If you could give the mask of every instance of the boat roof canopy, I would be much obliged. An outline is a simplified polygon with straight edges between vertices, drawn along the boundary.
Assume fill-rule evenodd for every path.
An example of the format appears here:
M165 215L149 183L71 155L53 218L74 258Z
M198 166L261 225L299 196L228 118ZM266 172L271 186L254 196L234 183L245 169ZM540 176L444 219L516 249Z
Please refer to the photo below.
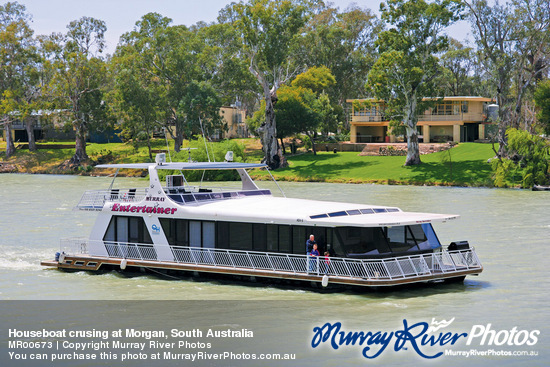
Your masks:
M263 168L268 166L265 164L230 162L175 162L173 163L165 163L161 164L153 163L139 163L117 164L101 164L94 167L101 168L133 169L147 169L154 165L154 169L177 170L223 170L244 169Z

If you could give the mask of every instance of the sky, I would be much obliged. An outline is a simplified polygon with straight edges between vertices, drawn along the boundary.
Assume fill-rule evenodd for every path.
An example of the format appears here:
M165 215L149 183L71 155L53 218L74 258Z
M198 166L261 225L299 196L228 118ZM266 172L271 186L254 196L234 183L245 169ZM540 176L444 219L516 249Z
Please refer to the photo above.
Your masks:
M188 26L201 21L209 23L215 21L219 11L232 1L228 0L93 0L14 0L25 5L28 13L32 15L32 27L37 35L66 32L66 27L71 21L87 16L105 21L107 26L106 38L107 44L107 53L113 53L120 37L124 33L132 30L136 22L144 15L150 12L156 12L173 20L173 25L183 24ZM363 8L369 8L379 15L380 0L332 0L331 2L342 10L354 3ZM448 34L462 41L469 39L470 25L464 21L449 28ZM0 0L2 4L8 0Z

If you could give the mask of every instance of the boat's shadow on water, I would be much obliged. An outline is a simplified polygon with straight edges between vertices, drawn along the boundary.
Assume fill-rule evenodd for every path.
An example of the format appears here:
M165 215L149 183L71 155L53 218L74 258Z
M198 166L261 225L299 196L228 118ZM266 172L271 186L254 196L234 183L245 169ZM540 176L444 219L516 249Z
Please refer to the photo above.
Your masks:
M482 281L467 279L463 282L458 282L448 283L444 282L428 284L419 284L393 287L381 288L374 290L369 290L366 292L360 292L353 290L348 291L344 293L357 295L368 298L383 298L404 299L454 293L464 292L473 292L491 288L491 283L486 281Z

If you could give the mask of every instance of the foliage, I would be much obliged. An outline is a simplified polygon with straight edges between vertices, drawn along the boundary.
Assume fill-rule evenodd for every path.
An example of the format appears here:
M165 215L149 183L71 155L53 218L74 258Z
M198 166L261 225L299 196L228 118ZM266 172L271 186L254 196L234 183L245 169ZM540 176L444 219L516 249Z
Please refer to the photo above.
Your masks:
M330 70L326 66L316 67L315 66L310 68L304 72L296 76L296 78L292 81L291 85L294 87L300 87L312 90L312 91L318 95L324 92L326 93L336 84L336 80Z
M285 164L277 139L277 131L274 105L277 101L277 91L279 87L296 75L301 67L293 64L292 45L300 38L300 30L307 20L308 12L306 2L286 0L251 0L247 3L233 3L225 9L226 19L231 21L239 32L244 52L250 61L249 70L257 80L262 90L263 98L265 102L265 121L258 131L261 133L262 144L264 149L264 160L273 169Z
M507 130L508 147L507 145L509 159L493 160L493 168L495 176L494 181L496 187L504 187L509 186L511 181L514 185L518 180L518 175L522 188L531 188L534 184L543 185L549 183L549 176L550 144L544 139L537 135L533 135L526 131L511 128Z
M310 89L302 87L296 87L282 86L279 91L279 99L275 110L279 124L284 126L283 129L291 135L301 132L311 137L315 134L319 124L319 114L316 107L317 100L314 92Z
M42 38L43 47L48 51L46 55L50 58L47 64L51 69L52 77L45 89L45 93L53 100L58 108L68 110L76 134L75 153L70 162L78 165L88 158L86 151L86 141L89 131L97 128L107 121L106 112L107 107L104 102L103 97L107 84L107 65L101 55L105 45L104 35L106 31L105 22L89 17L84 17L69 23L67 35L52 34L51 36Z
M441 30L461 17L462 3L454 0L425 1L389 0L381 5L382 18L395 27L381 33L377 41L380 56L369 73L367 88L376 98L384 100L391 120L402 121L407 133L408 151L405 165L415 165L420 163L420 158L416 126L419 114L427 109L435 100L425 100L424 97L432 97L440 95L436 81L440 69L436 55L447 48L448 40Z
M462 96L477 95L474 88L474 84L471 75L474 66L473 51L472 47L467 47L452 37L449 41L449 49L440 57L440 63L443 68L441 77L437 81L444 86L444 95L451 96Z
M0 6L0 120L4 128L4 133L7 142L6 155L8 157L15 152L15 147L11 138L11 122L15 118L25 121L37 104L38 99L37 86L39 84L37 67L38 63L38 55L36 49L36 43L33 37L33 31L30 27L31 17L26 12L26 7L15 2L9 2ZM29 141L32 149L34 142L31 135ZM32 136L32 127L30 131Z
M316 9L304 27L304 34L294 46L297 50L296 54L299 62L310 67L327 67L334 76L336 82L333 87L325 90L333 104L338 104L341 108L345 107L346 99L363 97L362 93L364 82L370 69L376 60L375 42L384 25L374 14L370 9L363 9L354 4L341 11L327 3Z
M547 136L550 135L550 80L546 80L539 83L535 91L534 96L535 104L538 109L537 118L538 122L540 125L541 129Z

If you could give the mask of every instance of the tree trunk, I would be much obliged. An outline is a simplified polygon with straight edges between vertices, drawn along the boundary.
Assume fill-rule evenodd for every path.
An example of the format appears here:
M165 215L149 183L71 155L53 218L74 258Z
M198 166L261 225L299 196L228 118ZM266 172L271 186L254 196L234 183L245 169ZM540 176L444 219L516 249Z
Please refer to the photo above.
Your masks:
M406 129L407 137L407 155L405 163L405 166L417 165L421 163L420 157L418 136L416 127L417 123L416 116L416 91L409 101L405 111L404 120L404 124Z
M15 153L15 147L11 134L11 121L5 121L4 124L4 133L6 144L6 158L8 158Z
M25 121L27 134L28 136L28 147L29 151L34 152L38 151L37 150L35 141L34 128L31 118L27 117Z
M407 155L406 159L405 166L417 165L421 163L419 149L419 145L418 136L416 128L411 128L408 126L406 126L407 136Z
M264 154L264 162L268 165L270 169L277 169L280 165L280 158L278 154L279 148L277 138L275 115L273 101L273 95L268 92L265 99L266 103L265 113L266 117L265 122L261 127L262 135L261 137Z
M286 155L286 151L284 143L283 138L279 138L281 145L283 155Z
M183 144L184 136L184 132L183 123L180 119L176 119L175 123L176 129L176 133L174 139L174 150L179 153Z
M312 145L312 150L314 155L316 155L316 148L314 139L315 133L315 131L311 136L309 132L306 132L306 134L310 140L310 141Z
M78 122L76 125L75 153L69 163L79 165L88 159L86 151L86 130L84 122Z

